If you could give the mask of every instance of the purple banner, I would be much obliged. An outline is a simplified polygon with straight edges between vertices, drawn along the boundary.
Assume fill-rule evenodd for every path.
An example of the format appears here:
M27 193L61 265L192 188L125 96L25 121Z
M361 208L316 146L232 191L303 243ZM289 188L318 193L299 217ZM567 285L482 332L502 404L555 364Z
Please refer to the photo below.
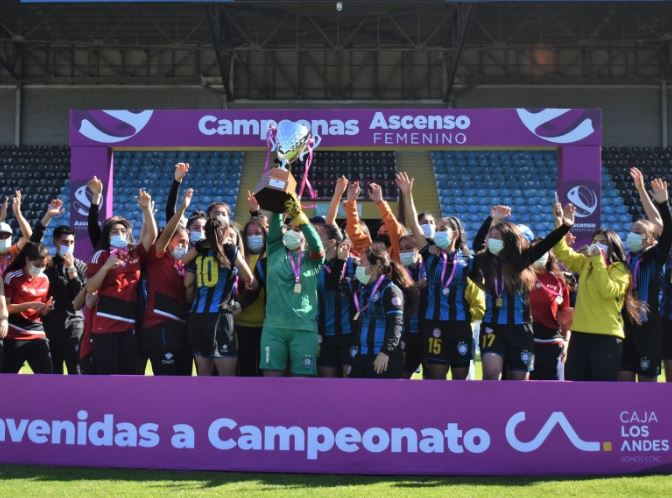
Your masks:
M322 136L322 147L425 147L429 148L457 146L468 147L526 146L601 145L601 112L594 109L453 109L449 108L427 109L247 109L225 110L146 110L140 111L110 110L70 111L70 145L99 145L133 147L265 147L268 127L284 119L296 121L304 120L313 133Z
M12 386L12 395L0 408L0 462L7 463L139 468L188 469L265 472L418 475L535 475L622 474L672 471L672 406L667 385L642 383L472 382L222 378L12 376L1 376L2 385Z

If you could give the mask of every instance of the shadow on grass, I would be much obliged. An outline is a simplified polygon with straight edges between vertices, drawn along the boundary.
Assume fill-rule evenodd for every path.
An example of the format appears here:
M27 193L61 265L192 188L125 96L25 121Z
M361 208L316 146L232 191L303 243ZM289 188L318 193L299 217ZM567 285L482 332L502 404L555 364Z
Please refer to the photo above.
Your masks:
M487 486L509 486L516 487L536 484L540 482L549 483L568 481L586 481L608 477L619 478L619 476L569 476L501 477L451 476L442 477L430 476L367 476L303 474L277 474L142 470L31 466L3 465L0 468L0 480L6 483L13 480L27 480L46 483L50 482L59 483L71 481L109 481L142 483L146 487L168 490L178 488L183 491L212 488L232 484L256 484L264 488L288 490L306 488L319 488L326 489L346 486L350 487L374 485L380 483L396 488L436 488L468 485ZM630 479L651 477L647 476L626 476Z

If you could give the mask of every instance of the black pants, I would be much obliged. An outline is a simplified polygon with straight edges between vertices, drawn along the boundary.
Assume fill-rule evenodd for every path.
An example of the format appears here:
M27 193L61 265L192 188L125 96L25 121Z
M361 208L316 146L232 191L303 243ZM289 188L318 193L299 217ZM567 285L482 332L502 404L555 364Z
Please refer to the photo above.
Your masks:
M236 325L234 329L237 336L238 344L238 376L264 376L259 368L260 360L261 339L262 327L248 327Z
M363 356L357 355L353 360L350 378L379 378L398 379L403 378L403 351L399 348L389 355L388 367L386 371L379 375L374 371L373 364L377 355L367 355Z
M53 373L58 374L63 374L63 363L65 363L68 374L72 375L81 373L79 362L79 346L83 330L83 321L79 320L66 324L65 327L59 330L53 330L50 328L46 331L52 356L53 369Z
M35 374L49 374L53 373L51 356L48 341L44 339L22 340L6 339L4 341L5 356L2 373L18 373L26 361Z
M96 369L98 374L110 374L131 375L136 373L136 365L138 344L136 339L135 332L133 330L125 332L120 332L97 334L93 334L93 340Z
M163 324L143 330L141 334L142 338L141 342L143 350L149 357L154 375L176 375L191 376L193 358L185 324L173 321L168 321Z
M623 347L622 340L616 337L598 334L586 333L572 331L565 369L565 379L573 381L617 381L620 368Z
M563 349L563 345L554 343L544 344L535 343L535 351L534 349L535 358L534 369L529 376L533 380L559 380L560 374L558 368Z

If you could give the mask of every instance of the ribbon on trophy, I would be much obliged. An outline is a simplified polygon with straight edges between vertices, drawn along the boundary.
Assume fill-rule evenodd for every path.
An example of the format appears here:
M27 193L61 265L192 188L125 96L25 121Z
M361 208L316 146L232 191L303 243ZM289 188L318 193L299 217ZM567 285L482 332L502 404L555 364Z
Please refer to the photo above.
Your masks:
M275 151L279 161L279 167L287 169L298 159L302 163L307 156L298 194L300 202L307 189L308 197L313 201L317 200L317 195L312 186L309 179L309 174L314 158L314 152L321 142L321 136L311 134L309 129L305 125L287 120L283 120L276 126L269 126L266 139L267 148L264 168L264 172L269 171L271 153ZM303 208L314 208L315 204L303 205Z

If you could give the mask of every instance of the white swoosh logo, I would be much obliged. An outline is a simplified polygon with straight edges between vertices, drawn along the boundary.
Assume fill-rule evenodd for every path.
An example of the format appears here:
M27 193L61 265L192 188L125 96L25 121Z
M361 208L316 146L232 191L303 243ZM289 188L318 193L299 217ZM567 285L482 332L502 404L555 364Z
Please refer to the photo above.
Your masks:
M553 412L539 432L531 441L527 442L520 441L515 434L515 428L526 419L525 412L520 411L514 414L507 423L506 428L506 438L510 445L517 451L527 453L537 450L545 441L556 425L558 424L574 447L582 451L589 452L599 452L601 447L600 442L590 441L585 441L579 437L565 416L562 412Z
M589 117L585 119L572 131L564 135L556 137L546 137L539 134L536 131L538 127L568 112L572 109L546 109L537 113L530 112L523 108L517 109L516 110L523 124L537 137L550 142L560 144L566 144L576 142L588 137L595 131L592 121Z

